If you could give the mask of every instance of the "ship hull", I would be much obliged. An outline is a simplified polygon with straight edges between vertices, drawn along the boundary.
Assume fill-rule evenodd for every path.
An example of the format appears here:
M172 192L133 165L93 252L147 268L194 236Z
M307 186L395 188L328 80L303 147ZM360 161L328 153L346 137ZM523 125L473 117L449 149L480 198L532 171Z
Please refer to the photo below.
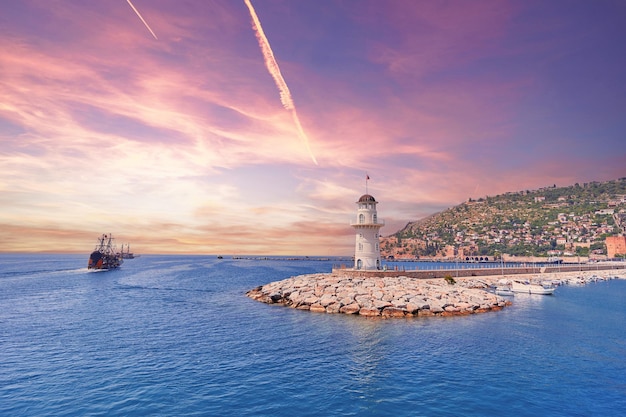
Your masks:
M108 270L118 268L123 264L123 256L115 248L112 236L110 235L102 235L98 240L98 244L91 254L90 254L87 267L91 270Z
M119 268L123 262L122 258L117 256L113 256L104 254L98 251L93 251L90 256L88 263L88 269L103 270L107 270L112 269Z

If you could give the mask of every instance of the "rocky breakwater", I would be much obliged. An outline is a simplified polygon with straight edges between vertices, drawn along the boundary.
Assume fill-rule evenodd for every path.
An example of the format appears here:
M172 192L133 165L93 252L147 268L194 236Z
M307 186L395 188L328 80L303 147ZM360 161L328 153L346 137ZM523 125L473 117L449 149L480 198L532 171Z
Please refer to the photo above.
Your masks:
M511 303L503 298L485 290L488 286L485 282L469 279L450 283L444 279L419 279L404 277L351 277L332 274L312 274L298 276L260 286L247 292L247 296L255 300L271 304L277 304L314 312L339 313L367 316L397 317L442 316L466 315L499 310Z

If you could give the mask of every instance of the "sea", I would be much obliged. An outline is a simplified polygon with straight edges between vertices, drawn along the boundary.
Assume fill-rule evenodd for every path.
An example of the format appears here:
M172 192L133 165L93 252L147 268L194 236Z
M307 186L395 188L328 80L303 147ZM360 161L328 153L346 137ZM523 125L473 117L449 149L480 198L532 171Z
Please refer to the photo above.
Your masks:
M127 260L119 270L96 272L86 270L88 255L1 254L0 259L0 416L585 416L626 415L626 280L613 279L581 286L560 286L553 296L515 295L512 305L500 311L459 317L388 319L308 312L250 300L244 293L256 286L302 274L330 272L335 259L241 258L206 256L149 255Z

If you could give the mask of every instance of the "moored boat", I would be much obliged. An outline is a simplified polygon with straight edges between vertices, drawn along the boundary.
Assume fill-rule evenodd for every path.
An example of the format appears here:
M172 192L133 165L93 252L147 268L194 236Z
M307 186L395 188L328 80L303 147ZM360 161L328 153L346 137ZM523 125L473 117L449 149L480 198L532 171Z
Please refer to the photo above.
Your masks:
M510 287L506 286L499 286L495 288L495 293L496 295L505 296L513 296L514 294Z
M540 295L551 295L555 290L555 288L549 285L532 283L528 281L520 281L514 280L511 284L511 291L515 293L542 294Z
M118 268L123 264L123 258L120 253L116 252L115 246L113 242L113 238L110 234L108 235L103 234L98 240L98 243L93 251L90 255L88 263L88 269L102 270L106 270Z

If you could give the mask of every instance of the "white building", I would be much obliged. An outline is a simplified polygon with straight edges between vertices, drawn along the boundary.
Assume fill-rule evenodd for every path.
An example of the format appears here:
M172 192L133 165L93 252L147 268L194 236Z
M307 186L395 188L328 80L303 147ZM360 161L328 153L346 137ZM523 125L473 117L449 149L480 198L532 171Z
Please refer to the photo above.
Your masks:
M351 225L356 231L355 258L354 269L363 270L374 270L381 269L381 261L379 243L379 229L384 226L384 221L377 218L377 214L376 207L377 203L373 196L364 193L356 204L358 205L356 221L351 221Z

